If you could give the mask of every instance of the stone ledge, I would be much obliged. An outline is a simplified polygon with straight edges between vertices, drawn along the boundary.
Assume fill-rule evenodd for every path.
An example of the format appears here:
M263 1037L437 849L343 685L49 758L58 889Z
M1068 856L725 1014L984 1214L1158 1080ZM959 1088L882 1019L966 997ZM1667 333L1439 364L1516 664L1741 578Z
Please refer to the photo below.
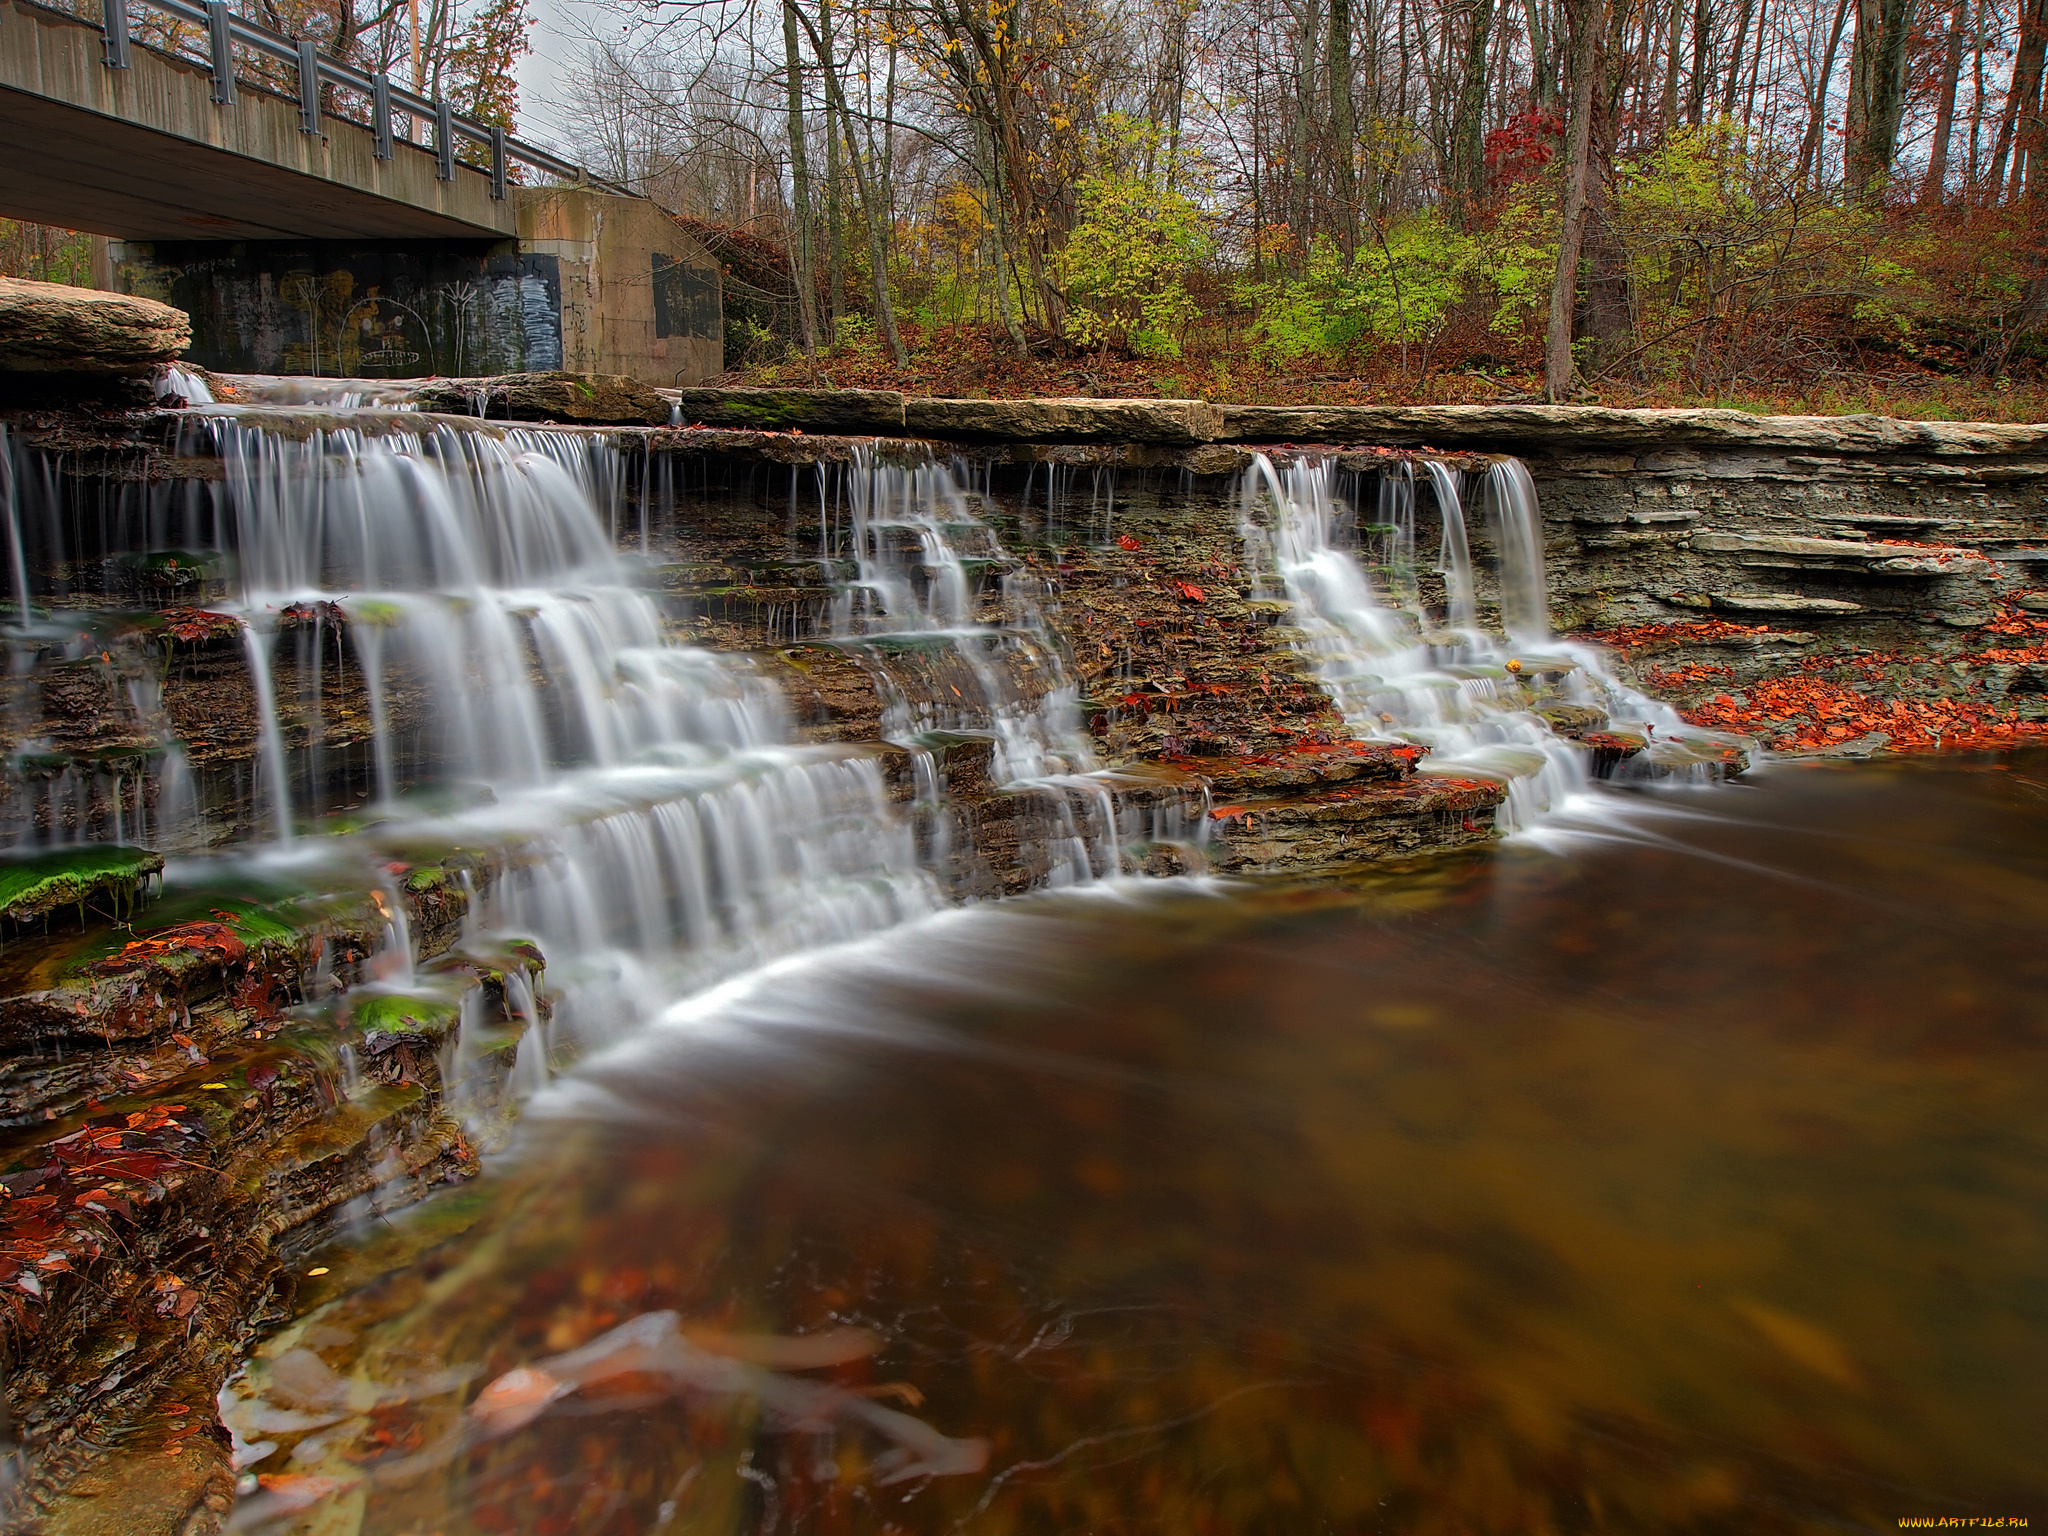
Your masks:
M0 370L18 373L108 375L145 375L177 358L191 344L190 320L183 311L152 300L59 284L0 277Z
M1016 441L1115 441L1168 444L1235 443L1358 445L1499 451L1545 450L1565 456L1567 464L1624 472L1635 456L1616 457L1617 448L1670 453L1685 449L1801 451L1829 457L1887 455L1907 458L2003 458L2048 453L2048 424L1922 423L1878 416L1765 417L1732 410L1630 409L1583 406L1252 406L1183 399L1056 398L992 400L913 396L891 391L698 388L663 392L679 403L687 421L720 427Z

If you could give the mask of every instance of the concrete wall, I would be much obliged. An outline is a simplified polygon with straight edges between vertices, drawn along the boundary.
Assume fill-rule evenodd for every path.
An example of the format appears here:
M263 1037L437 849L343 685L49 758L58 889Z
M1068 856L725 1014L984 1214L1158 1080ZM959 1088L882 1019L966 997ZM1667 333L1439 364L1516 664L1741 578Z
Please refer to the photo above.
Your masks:
M219 371L380 378L483 375L554 369L623 375L657 386L700 383L723 368L718 264L648 201L571 188L517 188L512 194L521 236L517 241L373 241L121 242L106 247L107 287L172 303L193 317L192 361Z
M114 290L155 298L187 312L194 328L188 359L216 371L335 377L398 378L530 371L562 367L561 286L553 256L523 254L513 242L333 242L160 242L111 245L109 254Z
M521 189L516 196L521 251L555 258L560 272L562 367L574 371L624 375L660 386L700 384L722 372L723 333L719 265L652 203L572 187Z

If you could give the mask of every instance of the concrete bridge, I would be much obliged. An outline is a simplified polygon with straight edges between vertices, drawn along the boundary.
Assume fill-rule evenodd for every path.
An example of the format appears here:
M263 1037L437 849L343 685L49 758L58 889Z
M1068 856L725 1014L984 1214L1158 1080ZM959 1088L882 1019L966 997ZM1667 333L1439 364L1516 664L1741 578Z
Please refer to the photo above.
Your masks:
M652 203L591 179L575 165L377 75L364 73L236 15L224 0L103 0L104 26L24 0L0 0L0 141L0 215L107 236L104 286L167 300L193 315L193 360L221 370L386 377L556 369L627 374L658 385L701 382L723 367L718 266Z

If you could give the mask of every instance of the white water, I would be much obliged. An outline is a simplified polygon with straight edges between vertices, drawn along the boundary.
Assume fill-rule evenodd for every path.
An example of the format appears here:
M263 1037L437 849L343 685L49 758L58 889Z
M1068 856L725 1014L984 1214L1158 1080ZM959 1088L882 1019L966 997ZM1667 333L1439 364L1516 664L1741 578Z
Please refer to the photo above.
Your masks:
M747 660L670 643L654 599L636 583L608 537L621 472L615 447L601 436L468 427L414 414L359 412L337 421L262 409L219 407L196 414L226 463L227 528L242 572L238 598L262 720L261 754L271 846L254 858L269 871L307 875L335 858L430 859L456 848L491 850L508 871L482 894L473 925L537 938L563 995L555 1017L586 1039L615 1036L687 990L776 955L869 932L935 906L940 897L871 757L792 745L781 695ZM320 638L325 624L342 623L352 639L376 784L351 816L374 824L354 835L318 836L320 738L335 729L343 661L329 662ZM272 683L286 646L279 616L291 616L301 638L298 694L286 698ZM308 721L303 744L287 743L280 720Z
M1528 705L1525 679L1560 677L1560 703L1586 703L1606 710L1615 729L1642 733L1659 765L1683 767L1697 755L1687 744L1715 747L1732 739L1686 727L1669 707L1645 698L1606 675L1595 652L1550 635L1539 517L1533 485L1519 461L1499 461L1487 472L1483 494L1500 561L1497 577L1505 639L1480 630L1459 476L1444 463L1427 463L1442 532L1436 570L1444 576L1448 611L1440 618L1424 612L1401 574L1413 560L1413 492L1407 469L1381 478L1382 515L1395 529L1391 581L1379 589L1339 533L1350 512L1337 495L1334 465L1312 458L1281 466L1261 454L1245 477L1240 524L1251 563L1270 595L1292 602L1297 648L1309 658L1351 727L1362 737L1418 743L1430 749L1418 772L1499 781L1508 791L1495 822L1505 834L1525 831L1589 787L1585 749L1557 735Z
M856 571L834 606L837 642L868 658L870 671L884 690L883 736L918 752L933 733L985 735L994 742L993 776L1001 784L1038 791L1052 823L1044 829L1054 884L1080 883L1122 872L1125 843L1197 843L1204 833L1206 806L1168 805L1151 814L1130 814L1117 797L1129 778L1099 770L1081 719L1063 639L1053 622L1054 587L1045 573L1006 554L992 529L976 515L956 467L929 462L898 465L863 447L844 476L844 528L834 525L829 475L820 467L820 553L850 555ZM978 572L1000 569L1001 623L977 622ZM939 791L928 759L920 764L920 795Z

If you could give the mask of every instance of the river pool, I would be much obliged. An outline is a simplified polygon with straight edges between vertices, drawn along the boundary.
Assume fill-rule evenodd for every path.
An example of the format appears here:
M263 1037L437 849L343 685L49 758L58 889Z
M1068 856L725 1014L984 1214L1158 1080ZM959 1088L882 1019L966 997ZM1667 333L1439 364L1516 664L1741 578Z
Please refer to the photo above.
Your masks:
M1897 1530L1904 1516L2048 1516L2048 989L2048 758L1777 766L1727 788L1610 799L1506 846L1319 885L1140 881L966 909L772 967L689 1003L581 1068L533 1106L516 1147L478 1182L308 1260L295 1323L266 1343L229 1405L264 1454L236 1521L245 1529L392 1533L1193 1533Z

